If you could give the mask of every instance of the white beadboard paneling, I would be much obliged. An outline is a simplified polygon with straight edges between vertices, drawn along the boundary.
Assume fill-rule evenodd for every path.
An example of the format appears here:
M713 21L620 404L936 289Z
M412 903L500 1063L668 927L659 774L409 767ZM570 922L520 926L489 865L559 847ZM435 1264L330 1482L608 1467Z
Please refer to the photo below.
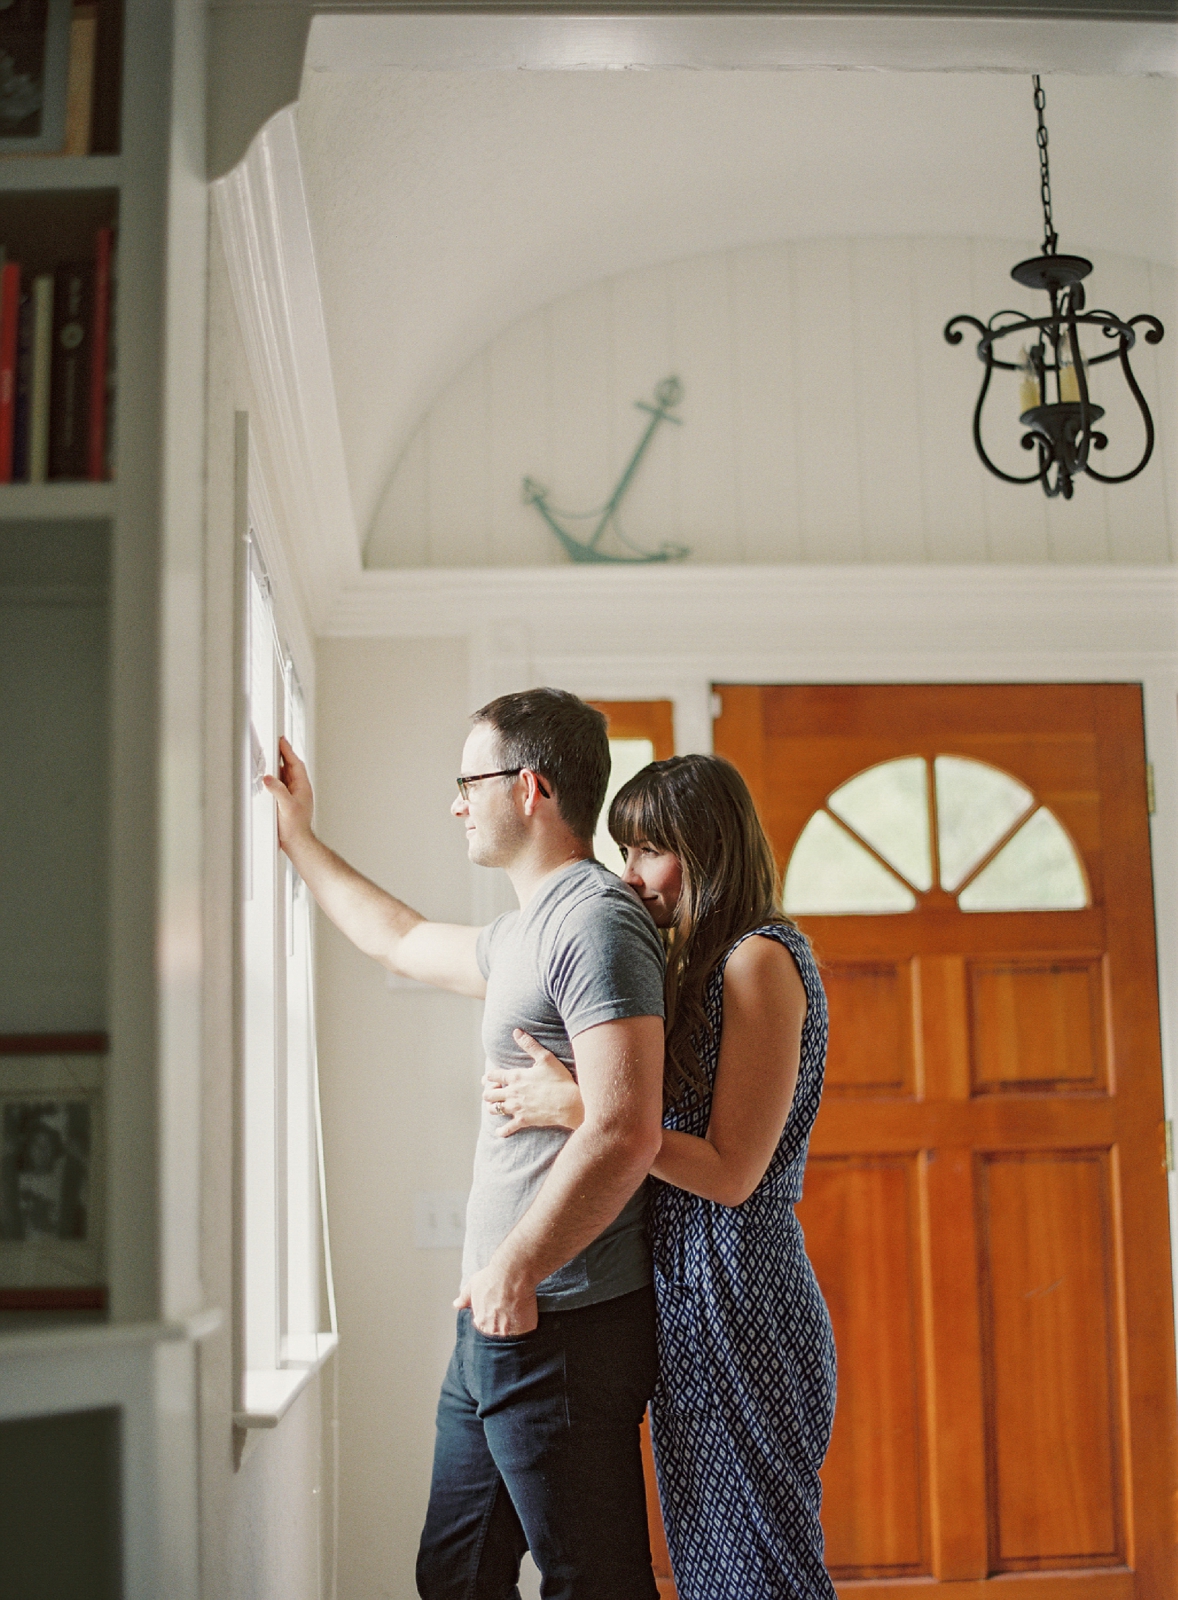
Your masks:
M673 350L669 273L664 266L620 276L614 282L611 366L613 378L610 417L611 445L610 490L614 487L650 420L649 413L636 408L636 401L652 402L655 386L677 370ZM682 467L680 449L683 424L660 423L621 507L621 523L627 537L643 550L654 550L664 543L680 543L678 491ZM677 408L680 415L690 415L691 395Z
M1124 563L1154 563L1169 560L1165 469L1156 454L1142 474L1128 483L1103 489L1109 523L1111 560ZM1140 456L1145 440L1144 422L1124 380L1120 362L1102 363L1092 375L1093 398L1107 410L1099 425L1109 438L1108 448L1093 457L1096 469L1110 475L1131 469ZM1101 255L1085 285L1091 306L1109 309L1125 319L1144 311L1152 312L1150 274L1146 264L1124 257ZM1156 355L1140 334L1130 356L1131 365L1158 425L1159 372ZM1085 348L1097 353L1108 345L1100 334L1085 340ZM1087 480L1077 487L1076 500L1097 484ZM1065 551L1059 553L1062 559L1085 559Z
M551 507L570 513L586 513L602 505L613 487L610 433L612 386L612 280L597 283L548 308L550 409L552 418L551 473L544 486L550 491ZM568 523L578 537L584 537L593 525L591 518Z
M907 239L851 242L851 263L856 401L862 489L864 550L866 560L921 561L928 558L923 491L924 471L917 370L913 357L916 335L912 290L912 243Z
M820 562L857 561L864 559L864 501L860 490L859 429L850 240L799 241L793 248L795 297L793 302L794 378L800 403L798 410L798 454L803 546L807 559Z
M485 350L444 390L430 412L427 469L430 564L449 565L471 559L480 564L489 560L490 492L488 468L488 356Z
M916 332L916 359L920 425L923 453L927 551L930 560L969 563L989 560L985 534L984 485L986 473L974 450L970 428L982 371L975 353L976 340L968 330L960 345L950 347L942 334L949 317L965 312L980 314L971 301L969 240L913 240L913 298Z
M797 404L790 342L792 281L790 245L777 244L735 252L730 257L735 387L734 414L736 463L745 559L754 562L790 562L802 559L796 444Z
M568 558L519 490L525 474L548 486L554 507L573 513L599 508L612 492L647 420L634 405L672 372L685 383L681 426L661 426L623 504L623 528L640 548L687 544L692 564L835 562L1165 563L1174 559L1178 513L1178 334L1174 270L1114 255L1096 257L1091 299L1126 316L1150 309L1170 327L1162 347L1137 346L1133 360L1158 424L1156 456L1139 481L1108 489L1083 478L1071 502L1047 501L1037 484L1009 486L988 474L972 448L971 424L982 372L971 333L955 348L942 337L949 316L967 311L984 319L1003 306L1041 313L1047 301L1010 280L1010 266L1037 250L1032 240L868 238L776 242L644 268L592 284L509 327L458 375L425 416L383 496L368 544L369 566L563 566ZM1021 449L1016 378L999 373L988 396L984 436L994 458L1011 472L1028 473L1035 459ZM1095 373L1096 396L1109 410L1107 467L1133 460L1141 424L1114 363ZM594 526L587 518L569 525L582 537Z
M390 482L378 509L375 521L365 549L365 564L371 568L425 566L430 564L427 474L428 452L428 417L414 434Z
M544 318L528 318L510 328L489 348L490 406L491 539L494 564L549 564L566 559L533 505L523 502L521 481L525 475L547 484L551 475L547 324Z
M1046 498L1038 484L1009 485L983 470L983 499L989 559L999 562L1042 562L1050 559ZM1029 315L1043 314L1048 308L1046 297L1020 285L1009 276L1015 262L1036 252L1000 240L978 239L971 242L971 287L969 309L984 321L1001 309L1009 308ZM1023 450L1019 442L1026 430L1018 424L1019 407L1017 374L996 372L986 402L983 436L988 453L997 466L1020 477L1035 470L1036 454ZM1073 502L1071 509L1077 521L1094 519L1103 535L1103 516L1090 497L1086 504ZM999 349L1000 359L1017 359L1021 346L1012 339ZM974 358L974 381L979 384L983 368ZM1095 559L1107 559L1107 549L1100 548Z
M680 452L683 543L690 547L693 560L705 562L743 559L738 534L733 429L733 383L729 309L729 265L726 253L677 262L671 269L675 353L686 392L684 434Z

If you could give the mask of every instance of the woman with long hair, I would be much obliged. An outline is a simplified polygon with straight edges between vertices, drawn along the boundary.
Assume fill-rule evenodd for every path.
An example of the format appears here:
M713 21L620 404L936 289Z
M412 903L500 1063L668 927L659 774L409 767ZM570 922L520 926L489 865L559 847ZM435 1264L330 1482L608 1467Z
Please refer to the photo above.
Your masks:
M640 895L662 935L667 952L664 1141L651 1173L649 1212L658 1321L660 1376L651 1407L652 1436L664 1521L680 1600L833 1600L835 1592L824 1565L819 1471L829 1442L835 1400L835 1357L829 1317L794 1213L823 1082L827 1029L826 1000L807 939L781 911L774 858L747 787L735 768L721 758L693 755L650 764L617 793L608 825L625 858L624 880ZM578 1126L580 1095L566 1066L521 1032L516 1037L535 1063L531 1068L487 1071L484 1096L504 1118L503 1138L526 1126Z

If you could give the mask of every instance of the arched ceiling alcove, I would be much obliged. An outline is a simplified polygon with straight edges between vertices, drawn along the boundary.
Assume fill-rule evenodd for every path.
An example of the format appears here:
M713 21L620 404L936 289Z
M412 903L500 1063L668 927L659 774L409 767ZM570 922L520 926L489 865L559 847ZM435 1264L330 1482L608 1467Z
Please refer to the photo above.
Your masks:
M597 280L648 265L767 241L865 236L1036 238L1040 224L1030 83L1022 73L874 71L583 71L399 70L382 67L367 71L307 70L297 112L301 156L356 522L363 539L415 425L445 385L495 335L539 306ZM1177 255L1178 97L1174 78L1055 75L1047 80L1056 216L1064 247L1173 263ZM960 308L989 313L970 281L960 282Z

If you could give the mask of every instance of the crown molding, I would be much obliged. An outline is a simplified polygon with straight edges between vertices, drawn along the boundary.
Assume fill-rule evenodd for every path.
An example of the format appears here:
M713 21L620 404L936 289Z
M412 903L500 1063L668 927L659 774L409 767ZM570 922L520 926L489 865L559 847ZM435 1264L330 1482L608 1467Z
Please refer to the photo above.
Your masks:
M1178 12L1169 0L1125 7L1114 3L990 4L932 0L893 6L885 3L759 3L722 6L713 4L608 6L510 5L317 6L306 47L306 71L365 72L380 70L785 70L830 69L1174 74L1178 68Z
M280 532L301 608L311 633L320 631L335 597L361 577L360 558L293 114L289 108L272 117L254 141L243 161L227 176L212 185L234 306L239 322L256 411L251 418L252 464L263 482L274 529Z
M1178 72L1178 9L1173 0L944 0L911 0L896 6L881 0L769 0L637 0L604 8L578 0L379 0L209 0L209 172L223 175L240 161L269 116L297 101L303 70L368 71L381 69L596 69L785 70L801 68L1167 74Z
M698 666L714 679L861 681L866 677L947 678L1139 677L1143 671L1178 665L1178 569L1099 566L651 566L623 568L441 569L370 572L340 593L321 630L334 637L470 637L493 655L514 651L535 663L566 663L577 677L617 678L610 661L632 674L637 661L671 674Z

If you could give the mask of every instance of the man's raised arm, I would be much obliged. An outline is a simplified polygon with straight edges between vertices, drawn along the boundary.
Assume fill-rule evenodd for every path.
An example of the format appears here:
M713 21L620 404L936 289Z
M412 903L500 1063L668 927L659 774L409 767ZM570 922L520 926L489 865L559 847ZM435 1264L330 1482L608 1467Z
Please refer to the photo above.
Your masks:
M312 828L313 792L305 766L285 738L280 740L278 777L266 775L263 782L276 801L279 843L327 916L359 949L400 975L478 998L485 996L485 982L476 959L477 928L431 922L360 874L315 836Z
M584 1105L584 1120L560 1150L534 1202L496 1250L489 1264L466 1285L458 1304L470 1304L476 1326L485 1333L505 1336L529 1331L537 1325L536 1288L543 1279L577 1255L614 1220L645 1177L661 1146L664 1026L662 1017L651 1016L608 1021L587 1029L573 1038L573 1052Z

